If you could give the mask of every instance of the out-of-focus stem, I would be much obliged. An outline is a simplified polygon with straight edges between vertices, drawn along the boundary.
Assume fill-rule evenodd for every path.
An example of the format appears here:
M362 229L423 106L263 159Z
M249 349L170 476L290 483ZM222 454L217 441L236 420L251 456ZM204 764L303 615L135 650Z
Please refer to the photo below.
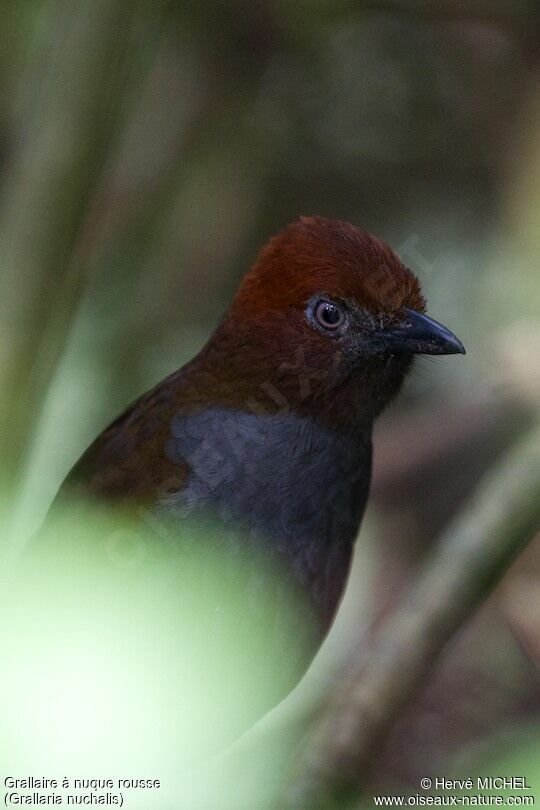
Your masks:
M117 112L128 72L143 26L145 0L72 0L57 3L47 40L47 50L42 60L30 66L10 160L0 203L0 472L3 493L17 480L24 454L69 329L84 280L84 267L72 263L73 252L90 195L108 156L108 149L117 124Z

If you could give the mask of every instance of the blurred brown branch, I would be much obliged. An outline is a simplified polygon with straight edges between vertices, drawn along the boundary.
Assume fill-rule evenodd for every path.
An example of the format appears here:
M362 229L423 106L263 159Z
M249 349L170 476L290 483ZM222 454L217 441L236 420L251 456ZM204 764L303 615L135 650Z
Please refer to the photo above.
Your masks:
M355 663L327 707L300 765L299 772L280 806L294 808L342 806L352 785L368 775L375 754L403 708L421 684L447 642L497 582L515 557L536 531L540 522L540 427L536 427L507 457L483 483L465 511L445 532L431 560L403 602L384 624L370 648Z
M0 349L0 421L4 428L0 435L0 456L2 472L16 478L32 430L69 330L84 277L84 266L75 266L72 257L89 198L108 156L126 77L126 64L132 64L143 20L144 0L74 0L58 3L51 23L44 60L33 59L27 79L20 119L16 122L12 154L3 190L0 217L0 322L3 328Z

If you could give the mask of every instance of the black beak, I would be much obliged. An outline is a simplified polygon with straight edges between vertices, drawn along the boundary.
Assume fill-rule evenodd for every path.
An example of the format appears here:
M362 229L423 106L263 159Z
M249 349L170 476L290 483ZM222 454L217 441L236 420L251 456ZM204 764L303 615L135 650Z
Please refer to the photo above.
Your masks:
M377 337L382 343L387 352L393 354L424 354L439 355L460 353L465 355L465 350L459 339L448 329L438 322L425 315L410 309L404 309L405 317L402 324L395 328L378 332Z

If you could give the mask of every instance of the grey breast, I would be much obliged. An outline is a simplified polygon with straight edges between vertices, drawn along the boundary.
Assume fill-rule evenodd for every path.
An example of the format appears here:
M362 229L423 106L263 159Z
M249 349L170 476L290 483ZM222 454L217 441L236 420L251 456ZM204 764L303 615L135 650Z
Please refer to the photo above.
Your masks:
M310 419L291 414L264 416L222 409L212 409L196 414L174 418L166 449L167 456L174 461L187 461L192 473L181 492L163 495L159 508L183 517L192 512L206 511L221 521L243 528L245 536L254 541L263 540L265 549L287 557L300 578L329 576L328 565L344 566L339 554L350 554L350 548L358 531L368 492L371 461L371 436L365 434L346 436L333 431Z

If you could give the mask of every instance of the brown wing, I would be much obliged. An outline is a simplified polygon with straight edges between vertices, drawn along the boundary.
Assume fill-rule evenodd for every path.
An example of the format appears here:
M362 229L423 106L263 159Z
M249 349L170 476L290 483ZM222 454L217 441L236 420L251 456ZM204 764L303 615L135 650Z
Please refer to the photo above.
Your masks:
M189 466L181 462L173 462L166 455L166 445L175 408L174 388L163 383L133 403L95 439L68 475L60 491L62 495L92 495L106 500L152 502L158 494L175 491L181 488L189 472Z

